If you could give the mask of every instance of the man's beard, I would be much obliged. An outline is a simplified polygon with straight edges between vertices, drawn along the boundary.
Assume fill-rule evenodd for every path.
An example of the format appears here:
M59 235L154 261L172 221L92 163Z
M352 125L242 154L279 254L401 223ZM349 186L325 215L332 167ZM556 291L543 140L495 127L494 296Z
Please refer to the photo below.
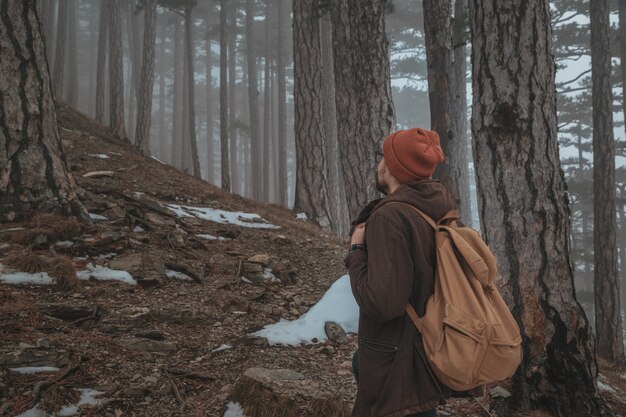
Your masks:
M377 190L385 195L388 195L389 188L387 184L380 181L378 175L378 171L376 171L375 174L376 188Z

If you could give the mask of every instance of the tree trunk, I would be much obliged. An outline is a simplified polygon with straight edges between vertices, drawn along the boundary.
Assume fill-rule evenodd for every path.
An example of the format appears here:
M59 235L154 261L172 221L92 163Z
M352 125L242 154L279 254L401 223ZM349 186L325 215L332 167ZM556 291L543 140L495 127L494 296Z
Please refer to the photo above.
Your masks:
M68 0L59 1L58 11L55 55L53 76L54 92L54 97L58 100L63 100L64 84L64 79L66 52L68 9Z
M593 119L593 150L594 162L593 166L594 190L594 284L596 335L596 353L609 360L624 362L624 353L619 292L619 285L617 263L615 180L615 162L612 109L611 58L609 46L609 19L610 7L609 0L592 0L590 4L591 36Z
M295 209L306 213L308 217L324 228L329 228L331 224L328 190L326 154L322 107L322 98L319 93L322 89L321 61L319 16L315 0L298 0L293 2L294 56L294 92L296 147L296 190Z
M470 196L470 184L468 159L469 153L469 144L467 132L467 100L466 91L467 79L466 75L467 69L467 39L466 30L467 8L467 0L455 0L455 7L453 43L453 60L451 73L450 94L451 127L452 137L448 144L450 176L453 188L457 192L459 208L465 224L472 225L472 212Z
M119 0L107 0L109 7L109 52L110 112L109 116L110 120L110 126L115 136L122 140L127 140L124 118L124 89L123 66L121 19Z
M548 0L534 0L524 3L496 0L471 0L470 8L472 34L473 102L472 128L475 140L474 151L480 214L484 237L496 256L500 273L496 281L519 324L524 342L524 359L514 379L513 396L507 404L517 411L529 409L546 409L555 416L595 416L612 414L597 392L595 377L597 370L595 365L591 330L587 318L575 297L570 249L569 211L563 175L559 165L556 111L555 74Z
M167 41L167 29L161 26L160 41L159 64L159 126L158 149L155 149L156 153L161 160L166 160L165 153L166 146L165 135L165 89L165 59L167 47L166 43Z
M47 2L46 15L46 25L42 28L45 35L46 57L47 55L48 65L54 62L54 54L56 41L55 37L56 31L56 21L58 6L57 0L48 0Z
M346 189L352 190L346 194L350 218L355 218L364 206L379 195L372 178L376 164L375 151L379 149L384 138L389 135L395 124L394 108L391 95L390 74L388 56L388 43L385 35L384 16L384 2L379 0L348 0L337 3L333 10L333 52L335 73L338 132L343 174Z
M252 193L251 197L257 201L261 201L263 197L263 171L262 167L264 162L262 154L261 138L259 125L258 90L257 67L256 63L257 59L257 55L254 42L255 37L254 28L254 0L246 0L246 41L248 85L249 123L251 147L251 152L254 156L252 160L250 184L252 189Z
M183 159L181 150L183 141L181 121L183 109L183 83L181 71L181 62L183 64L181 42L181 26L180 19L176 17L174 37L174 45L173 82L173 96L172 128L171 165L182 171L182 161Z
M141 13L137 13L136 9L137 5L135 0L131 0L127 4L125 12L128 30L128 36L129 66L130 78L128 81L128 119L129 142L136 144L136 138L134 137L136 130L136 110L138 103L138 98L140 87L140 74L142 63L141 26Z
M207 166L207 181L210 183L215 184L214 166L214 148L213 125L213 113L212 72L213 67L211 45L211 38L207 35L207 38L205 42L205 53L206 57L205 62L206 98L206 126ZM212 10L208 10L208 14L206 20L206 31L208 35L210 29L209 16Z
M98 45L97 70L96 74L95 115L96 119L99 123L104 124L105 114L105 74L107 58L107 45L109 20L108 13L109 9L107 6L106 0L102 0L100 8L99 24Z
M271 45L270 31L272 20L272 7L269 1L265 7L265 51L264 74L264 90L263 119L263 144L262 149L263 171L262 175L263 179L262 185L263 193L263 201L270 202L270 170L272 163L272 141L270 137L270 122L273 113L272 110L271 90L272 75L271 66L273 45Z
M92 3L89 7L90 11L89 26L89 43L90 47L89 58L89 70L88 91L86 96L88 113L91 118L95 118L95 101L90 98L95 97L96 82L96 78L94 75L98 70L97 66L98 48L94 48L93 46L98 44L96 25L97 27L99 19L98 16L98 9L96 5Z
M150 130L152 110L155 57L156 27L156 22L157 0L146 0L144 15L144 29L142 59L141 76L138 105L137 127L135 137L136 146L143 155L150 156Z
M188 109L188 120L185 121L188 123L189 142L190 140L193 175L197 178L201 178L201 174L198 151L196 130L195 111L195 73L194 69L195 51L193 40L193 25L192 14L193 6L186 6L185 11L185 36L187 67L187 87Z
M78 199L74 180L68 169L59 133L59 127L53 99L43 37L36 11L36 0L3 0L0 4L0 88L0 134L3 144L0 149L0 222L28 220L35 211L57 212L88 219L86 211Z
M286 92L285 57L286 53L284 39L285 33L284 0L275 0L277 11L277 59L276 63L278 103L278 123L277 128L278 132L278 185L277 183L279 204L289 208L288 191L287 150L286 110Z
M78 109L78 83L79 79L77 54L78 55L77 33L79 29L77 22L77 8L78 6L76 0L66 0L68 3L68 41L67 59L68 75L68 82L66 94L64 98L69 105L77 109Z
M227 56L229 40L229 32L227 29L227 0L220 0L220 153L221 157L220 161L221 169L221 188L227 191L231 191L229 144L229 126L228 85L227 74L228 76Z
M227 7L228 15L228 23L227 27L229 32L228 37L228 99L229 109L228 114L229 120L228 124L229 128L230 167L232 180L231 192L242 194L239 172L239 167L237 161L239 157L238 134L236 125L237 109L235 100L236 96L236 62L237 58L236 54L237 18L237 4L233 2Z
M350 227L344 186L339 159L339 145L337 131L337 116L335 98L335 84L332 49L333 42L332 35L332 26L330 10L325 10L320 19L320 34L322 73L323 124L325 132L325 146L327 158L328 170L329 202L332 218L331 222L333 231L342 237L346 236Z

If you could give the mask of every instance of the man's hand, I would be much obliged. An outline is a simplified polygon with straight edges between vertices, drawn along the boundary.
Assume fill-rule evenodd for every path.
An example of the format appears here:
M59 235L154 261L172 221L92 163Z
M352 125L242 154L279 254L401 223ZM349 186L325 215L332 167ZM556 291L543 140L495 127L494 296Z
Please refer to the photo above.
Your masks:
M357 225L356 225L354 229L353 233L351 237L351 245L358 244L364 244L365 242L365 223L361 223Z

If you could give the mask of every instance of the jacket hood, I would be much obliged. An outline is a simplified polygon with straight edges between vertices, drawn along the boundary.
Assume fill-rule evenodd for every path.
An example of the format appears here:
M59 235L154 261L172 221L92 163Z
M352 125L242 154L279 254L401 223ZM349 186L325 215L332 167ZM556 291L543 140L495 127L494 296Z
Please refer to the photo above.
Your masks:
M373 211L390 202L401 202L410 204L421 210L434 220L437 221L445 215L448 211L457 209L457 205L454 200L450 192L442 185L440 181L431 179L427 180L423 180L401 185L391 194L379 201Z

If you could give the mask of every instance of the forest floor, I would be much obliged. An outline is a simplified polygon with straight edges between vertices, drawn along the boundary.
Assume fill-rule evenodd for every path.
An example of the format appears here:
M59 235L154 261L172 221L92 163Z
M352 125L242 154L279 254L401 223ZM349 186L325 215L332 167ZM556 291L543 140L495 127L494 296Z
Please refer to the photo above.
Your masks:
M268 324L297 318L315 304L335 280L344 275L345 244L307 221L297 220L294 212L275 205L262 204L226 192L135 152L131 146L111 138L103 127L66 106L60 105L61 133L70 168L81 190L81 198L90 212L108 218L85 226L63 218L41 217L26 223L0 225L0 264L19 265L33 273L42 270L61 276L60 270L78 271L99 266L132 269L140 285L109 281L58 279L58 285L0 285L0 415L15 416L35 406L51 413L79 401L80 389L91 388L103 393L98 404L81 407L80 416L223 416L230 401L242 401L249 417L275 415L289 408L292 415L348 416L357 391L351 371L351 356L356 347L356 337L350 334L344 343L329 342L296 346L269 346L265 340L248 336ZM280 229L259 229L178 216L164 206L172 204L254 213ZM243 383L245 370L255 367L299 371L297 390L291 396L288 388L272 396L252 390ZM600 363L604 396L621 416L626 417L626 371ZM247 260L256 255L283 281L250 283L240 279ZM475 400L459 399L438 408L440 416L489 416ZM51 366L58 370L48 373L21 374L8 369L27 366ZM164 279L163 268L184 273L192 280ZM276 413L249 402L256 396ZM311 400L311 396L324 398L326 406ZM219 239L209 240L197 235L212 235ZM64 264L50 259L64 259Z

